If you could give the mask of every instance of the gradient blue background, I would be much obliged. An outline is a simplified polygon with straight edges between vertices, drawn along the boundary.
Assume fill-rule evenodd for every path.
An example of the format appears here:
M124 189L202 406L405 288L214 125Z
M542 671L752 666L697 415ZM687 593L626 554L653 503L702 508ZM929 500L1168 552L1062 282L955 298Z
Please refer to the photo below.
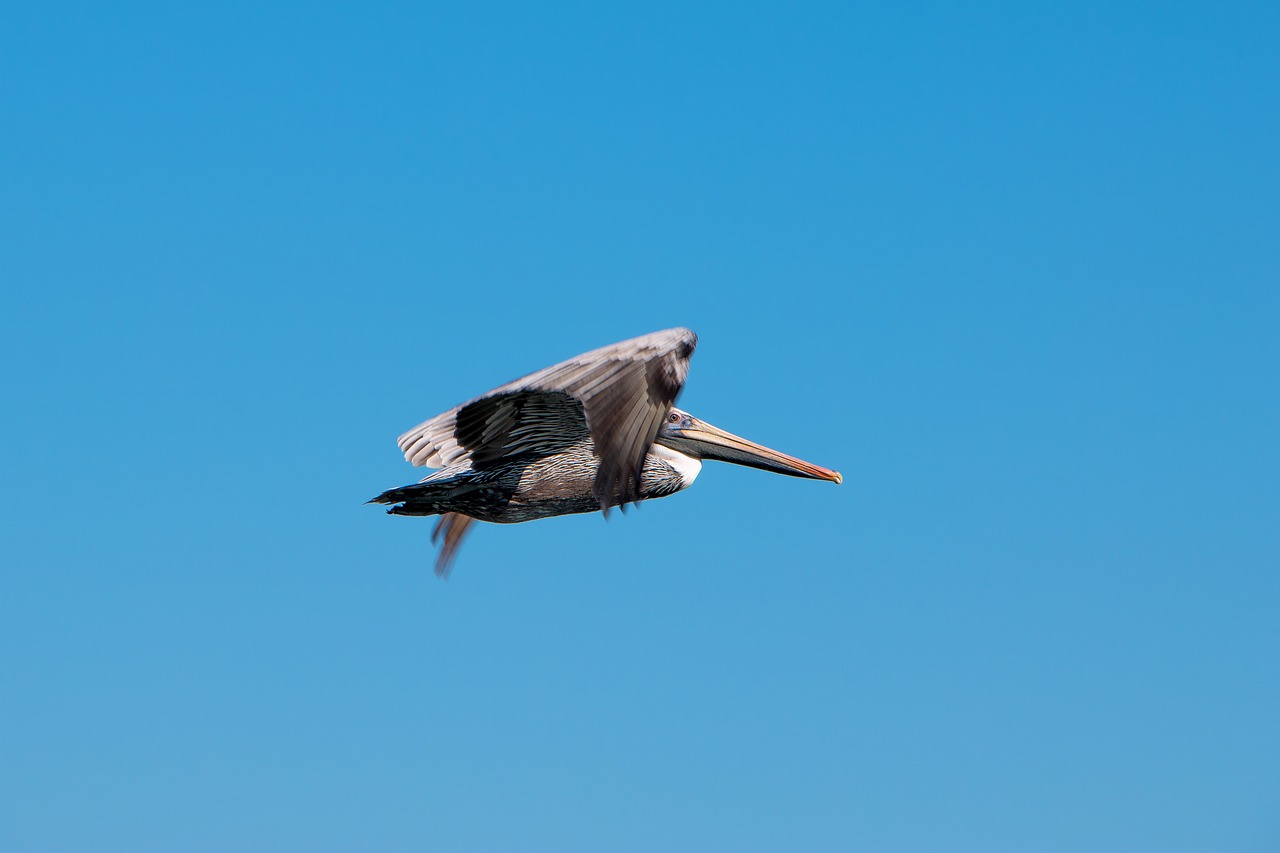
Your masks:
M1277 3L879 4L73 4L7 2L0 19L0 358L4 359L0 436L0 848L7 850L1277 850L1280 842L1280 13ZM363 500L418 477L393 444L400 431L493 385L598 345L680 323L702 336L682 406L723 427L844 472L842 488L708 463L694 489L605 522L597 514L474 532L448 584L431 575L430 521L390 518Z

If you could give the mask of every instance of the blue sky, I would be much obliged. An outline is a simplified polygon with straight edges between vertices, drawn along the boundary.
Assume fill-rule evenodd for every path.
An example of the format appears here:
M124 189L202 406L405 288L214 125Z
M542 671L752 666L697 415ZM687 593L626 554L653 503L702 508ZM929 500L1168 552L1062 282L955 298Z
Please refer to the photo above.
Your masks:
M0 848L15 850L1274 850L1280 842L1280 253L1280 8L1273 4L473 4L94 4L8 3L0 30L0 356L4 382L0 506ZM701 335L682 406L717 425L845 473L841 488L709 462L694 488L606 522L595 515L476 530L447 584L431 575L430 522L387 517L364 500L417 478L393 443L403 429L497 384L588 348L678 324Z

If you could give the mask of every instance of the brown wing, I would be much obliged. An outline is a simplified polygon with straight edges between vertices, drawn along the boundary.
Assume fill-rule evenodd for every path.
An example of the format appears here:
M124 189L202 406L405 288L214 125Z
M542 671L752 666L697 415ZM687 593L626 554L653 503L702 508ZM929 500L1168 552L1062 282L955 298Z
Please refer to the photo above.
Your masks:
M433 530L431 543L435 544L443 535L443 542L435 564L435 572L438 577L447 578L453 561L463 538L475 519L458 513L446 513L441 515Z
M631 339L589 352L511 382L422 424L401 436L398 443L411 464L441 467L462 463L481 468L525 453L550 454L579 439L588 430L600 460L594 490L603 510L639 499L639 470L664 418L683 386L697 339L692 330L676 328Z

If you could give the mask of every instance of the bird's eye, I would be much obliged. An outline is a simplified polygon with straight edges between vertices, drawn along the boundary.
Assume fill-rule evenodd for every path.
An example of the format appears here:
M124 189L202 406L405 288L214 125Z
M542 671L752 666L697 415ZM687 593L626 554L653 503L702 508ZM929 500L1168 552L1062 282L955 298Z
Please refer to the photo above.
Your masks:
M671 412L668 417L668 421L671 423L680 423L681 417L677 412Z

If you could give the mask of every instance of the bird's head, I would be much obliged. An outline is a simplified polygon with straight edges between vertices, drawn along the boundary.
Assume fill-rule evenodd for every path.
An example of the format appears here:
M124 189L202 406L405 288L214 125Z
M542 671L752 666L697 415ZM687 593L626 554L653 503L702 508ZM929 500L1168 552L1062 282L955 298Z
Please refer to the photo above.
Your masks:
M654 441L696 459L724 461L792 476L825 480L837 483L843 482L840 473L800 460L729 433L676 408L671 408Z

